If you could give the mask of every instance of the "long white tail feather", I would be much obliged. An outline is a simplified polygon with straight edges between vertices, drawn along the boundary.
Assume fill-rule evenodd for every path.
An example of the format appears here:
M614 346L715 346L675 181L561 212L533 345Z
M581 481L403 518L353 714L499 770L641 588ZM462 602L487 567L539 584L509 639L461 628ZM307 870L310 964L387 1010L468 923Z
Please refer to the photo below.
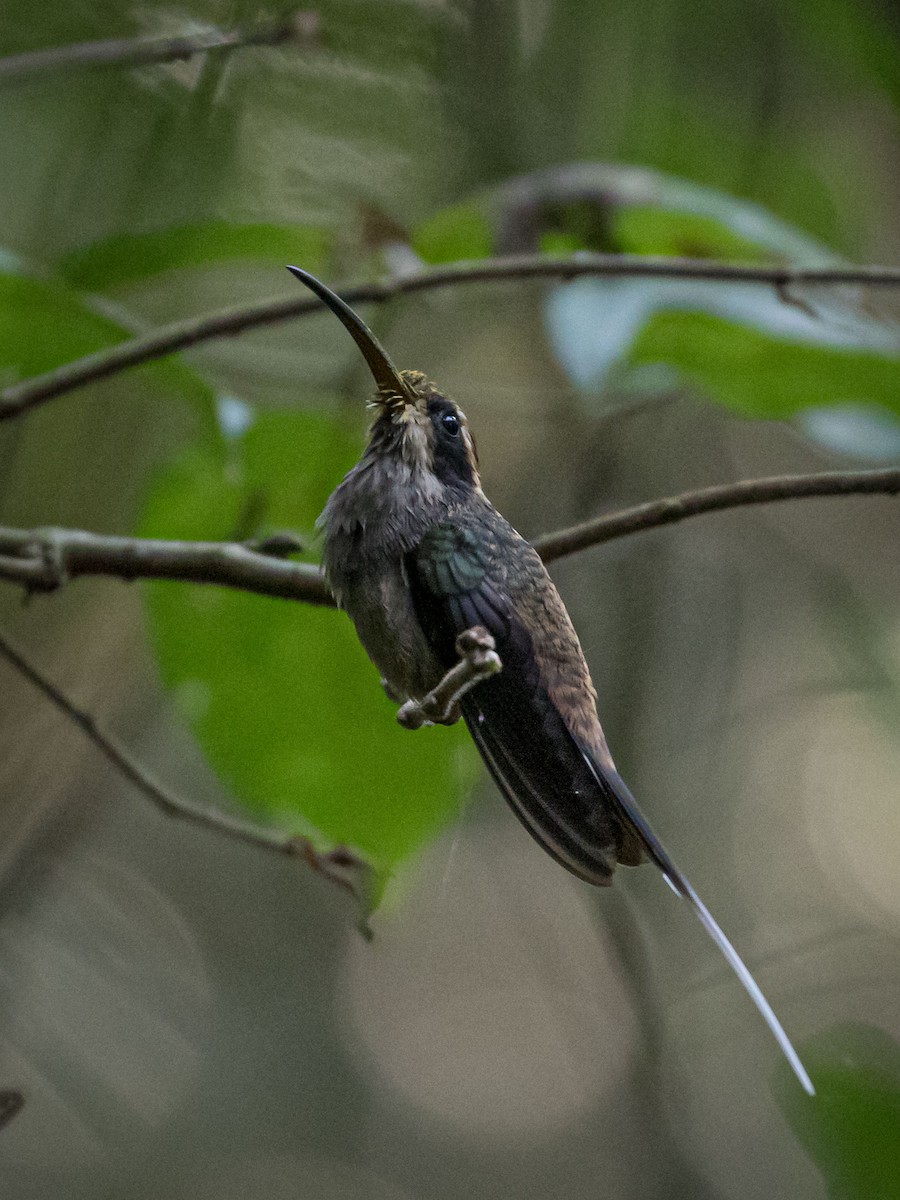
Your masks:
M668 877L664 876L671 886L689 902L704 928L715 943L741 983L771 1032L805 1091L811 1096L815 1096L815 1089L810 1078L786 1032L751 972L691 885L685 880L686 890L682 891Z
M606 783L610 794L628 824L639 836L649 857L657 866L673 891L689 903L701 923L728 963L765 1022L804 1090L811 1096L815 1095L814 1086L794 1047L768 1001L748 968L681 870L677 866L644 817L631 793L619 775L607 767L601 767L586 753L585 758L598 781Z

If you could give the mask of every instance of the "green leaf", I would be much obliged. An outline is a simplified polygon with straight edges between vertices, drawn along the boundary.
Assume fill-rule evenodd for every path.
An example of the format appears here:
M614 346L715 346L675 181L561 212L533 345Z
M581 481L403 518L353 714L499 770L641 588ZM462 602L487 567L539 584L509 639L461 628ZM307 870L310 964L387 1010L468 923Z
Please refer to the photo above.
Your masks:
M24 274L0 273L0 386L5 386L58 367L70 361L127 340L131 332L106 316L93 311L82 298L56 281L38 280ZM182 396L195 402L211 431L214 395L199 375L175 356L138 368Z
M673 210L651 205L640 205L619 209L613 224L615 240L623 252L650 255L719 259L747 263L761 262L771 257L759 243L737 233L721 220L703 214Z
M900 1046L881 1030L859 1025L844 1025L808 1040L801 1048L816 1089L816 1097L806 1097L788 1077L786 1067L780 1067L776 1095L790 1125L822 1173L832 1200L896 1200L900 1195Z
M610 186L614 187L620 213L648 208L684 219L696 218L708 237L713 230L726 231L745 245L754 246L779 260L810 266L840 263L840 257L825 245L763 206L727 192L666 173L643 168L609 167ZM647 220L638 215L638 221Z
M323 847L344 844L357 848L383 871L417 850L457 813L477 770L474 752L461 729L426 729L412 734L397 727L394 710L344 614L210 587L156 584L145 590L152 637L163 679L211 763L246 808L276 824L314 838ZM358 455L358 443L337 420L319 412L266 412L224 453L195 448L156 479L138 532L159 537L225 539L273 528L290 528L307 537L330 492ZM248 513L256 514L249 530Z
M833 251L757 204L710 187L648 168L594 163L579 163L515 179L466 202L438 211L417 230L412 247L429 264L488 257L494 250L494 227L501 222L509 204L520 203L526 180L534 192L539 250L551 256L580 250L617 250L637 254L720 258L744 262L785 261L817 266L841 261Z
M550 257L558 257L574 253L578 251L588 249L584 244L583 239L574 233L559 229L543 231L539 239L539 248L541 253Z
M61 274L75 288L98 292L158 275L166 271L243 260L283 264L296 261L314 272L322 270L331 241L325 230L306 226L289 227L263 223L239 225L224 221L210 221L137 234L121 234L79 249L65 256L60 265Z
M704 256L711 254L755 261L768 258L810 266L840 263L840 258L831 249L757 203L671 174L643 167L578 162L552 171L518 178L488 194L482 204L498 222L509 204L522 204L522 197L534 193L529 201L544 230L576 236L578 248L617 249L639 253L682 253L695 247ZM609 225L605 231L595 218L591 229L589 209L604 217Z
M482 205L476 201L441 210L419 228L412 239L413 250L426 262L434 264L487 257L492 253L493 241L491 230Z
M634 365L666 364L716 402L747 416L784 419L806 408L835 404L859 403L876 404L900 415L900 357L849 347L816 344L783 338L703 312L657 311L636 337L629 358Z
M795 0L784 11L784 20L791 33L804 39L815 53L830 76L846 76L871 79L888 95L895 105L900 106L900 73L897 69L900 46L895 19L891 19L890 10L881 11L878 5L860 3L856 0Z
M5 384L50 370L66 362L124 340L128 335L122 327L108 318L93 313L64 287L18 274L1 274L0 279L0 366Z

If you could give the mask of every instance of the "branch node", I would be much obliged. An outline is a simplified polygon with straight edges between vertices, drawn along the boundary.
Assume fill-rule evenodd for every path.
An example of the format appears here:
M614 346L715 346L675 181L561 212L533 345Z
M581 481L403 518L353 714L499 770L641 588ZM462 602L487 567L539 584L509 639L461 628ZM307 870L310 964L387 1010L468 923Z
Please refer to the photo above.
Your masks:
M310 838L296 834L285 842L284 848L287 853L301 857L310 868L351 895L358 907L357 928L366 941L371 941L374 936L368 920L371 914L374 877L373 867L347 847L340 845L327 852L319 851Z
M50 526L34 529L34 540L23 548L26 554L31 554L39 558L45 570L47 582L45 590L56 590L69 582L69 576L66 559L66 531Z
M401 706L397 714L397 722L406 729L415 730L425 725L441 724L451 725L460 719L459 702L467 692L502 669L500 657L496 652L494 639L483 626L475 626L462 632L456 640L456 651L461 660L447 671L436 687L420 700L410 699Z
M819 315L811 305L800 297L791 292L793 280L786 276L773 282L774 289L780 301L786 305L797 309L813 319L818 321Z

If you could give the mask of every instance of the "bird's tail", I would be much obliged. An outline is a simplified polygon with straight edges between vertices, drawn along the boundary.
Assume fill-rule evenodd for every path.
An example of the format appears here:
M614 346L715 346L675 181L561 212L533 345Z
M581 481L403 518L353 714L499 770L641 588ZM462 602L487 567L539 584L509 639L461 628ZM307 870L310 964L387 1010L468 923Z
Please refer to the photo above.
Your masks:
M612 800L626 824L637 834L649 858L655 863L675 892L689 903L699 920L734 972L770 1030L803 1088L811 1096L815 1094L814 1086L794 1047L775 1013L750 971L692 886L653 831L628 788L617 772L605 766L601 768L586 754L588 765L600 784L606 784Z

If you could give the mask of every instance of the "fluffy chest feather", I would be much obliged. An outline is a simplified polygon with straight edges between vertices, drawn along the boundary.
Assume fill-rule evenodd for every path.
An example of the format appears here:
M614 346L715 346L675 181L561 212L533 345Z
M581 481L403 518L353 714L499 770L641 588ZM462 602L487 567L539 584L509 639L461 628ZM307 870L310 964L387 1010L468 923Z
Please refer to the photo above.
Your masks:
M324 561L327 577L340 607L348 613L366 651L398 698L421 698L437 684L443 673L421 629L414 610L404 561L406 555L417 547L426 533L447 514L442 492L403 464L392 463L389 471L380 461L363 460L332 495L320 520L325 532Z

